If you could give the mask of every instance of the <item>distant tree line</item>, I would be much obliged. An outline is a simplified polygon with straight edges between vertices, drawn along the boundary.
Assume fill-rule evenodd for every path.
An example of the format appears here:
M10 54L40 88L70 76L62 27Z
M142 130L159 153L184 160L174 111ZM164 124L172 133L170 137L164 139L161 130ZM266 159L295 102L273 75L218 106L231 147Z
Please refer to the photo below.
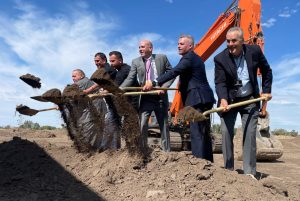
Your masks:
M37 130L52 130L56 129L56 127L50 126L49 125L41 126L37 123L35 123L31 121L26 120L23 124L18 127L21 128L25 128Z
M31 121L26 120L24 123L19 126L19 128L33 129L36 130L53 130L58 128L51 126L48 125L42 126L41 126L37 123L35 123ZM7 126L0 126L0 128L8 129L13 128L9 125L5 125Z
M290 131L288 131L284 129L274 129L274 130L270 132L274 135L279 135L292 136L297 137L295 136L299 135L298 131L294 130ZM213 124L211 128L211 132L215 134L221 134L221 128L220 124ZM235 134L236 132L236 127L235 129Z
M42 126L41 126L37 123L35 123L31 121L26 120L23 124L18 127L20 128L24 128L38 130L53 130L58 128L51 126L48 125ZM295 136L299 135L298 131L294 130L290 131L288 131L284 129L276 129L271 132L274 135L279 135L292 136L296 137ZM221 128L220 124L213 124L211 128L211 132L215 134L221 134ZM12 127L9 125L6 126L0 126L0 128L8 129ZM65 127L65 125L61 125L64 129ZM236 127L235 129L235 134L236 132Z
M294 137L298 135L298 132L294 130L290 131L288 131L284 129L276 129L272 131L272 134L275 135L281 135L290 136L294 136Z

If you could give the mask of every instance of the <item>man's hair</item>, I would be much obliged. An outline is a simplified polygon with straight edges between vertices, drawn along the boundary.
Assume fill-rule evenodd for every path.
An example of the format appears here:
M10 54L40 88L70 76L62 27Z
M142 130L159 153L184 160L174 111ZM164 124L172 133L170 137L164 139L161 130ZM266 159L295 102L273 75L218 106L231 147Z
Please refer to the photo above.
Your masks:
M109 56L115 55L116 57L122 61L123 61L123 58L121 52L117 51L111 51L109 54Z
M244 37L243 30L239 27L231 27L227 32L227 34L231 32L235 32L234 31L238 32L238 36L241 41L244 41Z
M181 34L179 38L185 38L189 39L191 45L194 46L194 40L193 36L192 36L188 34Z
M73 72L76 71L80 73L83 79L85 76L85 74L83 70L79 69L75 69L74 71L73 69Z
M99 57L104 60L106 61L104 62L107 62L107 58L105 54L101 52L97 52L99 53L96 53L94 57L100 56Z

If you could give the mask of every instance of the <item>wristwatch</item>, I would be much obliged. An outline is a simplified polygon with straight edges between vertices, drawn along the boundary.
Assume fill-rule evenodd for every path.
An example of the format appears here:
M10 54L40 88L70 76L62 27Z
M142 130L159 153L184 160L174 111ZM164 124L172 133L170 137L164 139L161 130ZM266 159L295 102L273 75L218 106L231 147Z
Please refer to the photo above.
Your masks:
M152 86L155 87L159 84L158 83L154 81L152 81Z

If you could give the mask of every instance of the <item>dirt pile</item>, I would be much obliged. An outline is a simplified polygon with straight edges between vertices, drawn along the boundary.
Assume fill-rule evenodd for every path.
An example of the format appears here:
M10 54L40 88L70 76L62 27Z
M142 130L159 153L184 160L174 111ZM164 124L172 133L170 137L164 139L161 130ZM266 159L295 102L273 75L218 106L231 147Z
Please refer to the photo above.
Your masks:
M165 153L158 150L152 150L147 161L137 155L133 156L125 148L118 151L107 151L91 155L80 153L65 140L66 134L53 131L41 131L32 133L21 130L14 132L7 132L0 136L20 135L34 138L34 142L19 138L0 143L0 200L100 200L227 200L300 200L299 183L291 183L275 177L269 176L258 181L234 171L228 171L221 168L217 165L204 160L194 158L190 152L177 152Z

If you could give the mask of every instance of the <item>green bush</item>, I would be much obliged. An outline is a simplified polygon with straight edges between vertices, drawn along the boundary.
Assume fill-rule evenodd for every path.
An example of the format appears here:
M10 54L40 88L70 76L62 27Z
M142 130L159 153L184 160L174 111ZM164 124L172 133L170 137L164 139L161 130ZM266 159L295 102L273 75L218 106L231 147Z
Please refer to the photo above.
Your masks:
M52 126L47 125L45 126L40 127L40 130L54 130L57 128Z
M291 136L296 137L298 134L298 132L294 130L290 131L288 131L284 129L276 129L272 131L273 136L274 135L278 135Z
M18 127L20 128L24 128L38 130L52 130L56 129L56 127L45 125L47 126L41 126L37 123L35 123L31 121L26 120L23 124Z

